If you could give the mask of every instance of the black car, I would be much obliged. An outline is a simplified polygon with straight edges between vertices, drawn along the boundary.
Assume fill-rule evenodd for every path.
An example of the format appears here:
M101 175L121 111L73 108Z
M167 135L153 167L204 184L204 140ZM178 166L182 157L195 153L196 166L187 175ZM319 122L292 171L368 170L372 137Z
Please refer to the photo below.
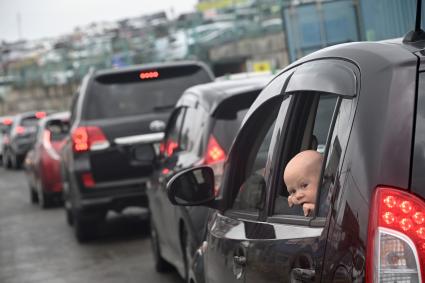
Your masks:
M223 165L234 138L248 109L267 83L273 78L269 76L214 82L195 86L186 90L178 102L169 120L165 133L165 138L161 145L161 153L156 163L155 170L147 189L151 219L151 234L156 270L164 271L170 263L175 266L183 278L187 278L189 274L189 268L194 251L200 246L206 226L208 211L207 207L198 207L190 209L183 207L176 207L169 201L166 190L167 181L177 172L201 164L209 165L214 169L216 181L216 194L219 194L219 184L223 170Z
M204 260L206 282L423 282L425 278L425 44L423 32L418 32L419 40L412 40L411 34L405 38L379 42L350 43L324 49L302 58L286 68L264 89L249 111L230 151L222 183L222 196L214 196L214 172L207 166L190 169L175 176L168 185L169 198L179 206L201 205L216 209L209 221ZM324 159L313 214L306 217L297 205L290 208L288 204L288 192L282 177L288 161L298 153L308 149L323 152Z
M127 68L97 71L89 73L84 79L79 92L73 98L71 113L71 130L70 135L63 148L61 156L62 163L63 193L68 224L74 224L77 239L81 241L95 235L96 226L105 216L108 210L120 211L129 206L147 206L147 199L145 191L145 184L152 171L152 164L155 154L152 144L161 140L167 119L184 90L194 85L212 81L213 77L208 67L200 62L176 62L136 66Z
M48 113L44 111L34 111L32 112L27 112L19 114L14 116L12 125L9 132L6 137L7 141L3 144L3 163L6 168L11 168L16 169L20 168L24 160L27 153L31 148L35 140L37 125L39 119L44 118Z

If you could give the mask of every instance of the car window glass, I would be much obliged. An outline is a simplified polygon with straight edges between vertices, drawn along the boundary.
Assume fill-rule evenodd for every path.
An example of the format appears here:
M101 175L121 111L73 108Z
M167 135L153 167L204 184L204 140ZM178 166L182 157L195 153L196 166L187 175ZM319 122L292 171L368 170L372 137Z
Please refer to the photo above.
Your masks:
M161 153L167 157L171 156L174 152L178 151L180 147L179 142L180 144L180 136L181 128L185 113L185 108L179 108L173 113L168 124L164 142L161 146Z
M249 142L249 148L244 148L244 155L239 162L240 168L238 169L244 176L242 184L238 188L236 196L233 203L232 209L242 211L253 213L257 213L264 208L266 192L266 180L265 178L268 156L276 121L281 105L280 101L274 101L274 103L270 103L266 106L257 110L257 113L261 112L260 117L250 116L251 121L246 124L249 133L245 133L253 140Z
M46 128L50 133L50 137L51 141L59 141L65 138L69 131L69 122L67 121L54 120L54 121L49 122Z
M216 118L214 126L212 132L214 136L223 149L228 150L233 142L234 138L240 127L243 119L247 113L248 109L242 109L237 111L232 118Z
M110 118L123 117L168 111L174 108L177 101L186 89L194 85L212 81L209 75L203 68L196 68L185 75L173 76L170 75L166 77L160 75L157 79L147 80L143 80L139 78L139 72L135 73L112 74L98 77L92 81L88 89L87 97L85 102L84 117L89 120L94 119L105 119Z
M205 123L206 113L199 105L196 109L192 107L188 107L186 111L185 118L182 126L180 144L180 149L186 151L191 151L199 153L199 148L200 142L199 142L202 137L201 133L202 133L204 129Z
M279 188L276 197L274 207L274 214L303 215L309 214L313 211L307 207L314 207L321 169L320 164L313 174L312 170L304 171L305 166L304 162L297 166L291 177L289 187L283 180L284 172L289 161L299 153L308 150L319 152L316 156L324 155L326 140L331 124L334 111L337 105L337 98L336 96L307 93L305 94L297 94L297 98L300 102L295 106L299 109L303 108L302 112L295 110L297 117L293 117L295 127L298 128L296 134L289 134L289 144L293 151L288 153L289 156L284 161L277 174L280 179L278 183ZM316 180L315 184L311 184L312 180ZM317 167L315 163L314 168Z
M334 128L330 144L329 151L323 178L321 183L322 185L319 203L320 203L318 215L325 217L329 207L330 197L334 190L334 186L339 186L338 180L344 177L346 172L338 172L338 169L341 167L343 158L348 141L351 128L352 120L354 116L355 102L357 100L343 100L339 109Z

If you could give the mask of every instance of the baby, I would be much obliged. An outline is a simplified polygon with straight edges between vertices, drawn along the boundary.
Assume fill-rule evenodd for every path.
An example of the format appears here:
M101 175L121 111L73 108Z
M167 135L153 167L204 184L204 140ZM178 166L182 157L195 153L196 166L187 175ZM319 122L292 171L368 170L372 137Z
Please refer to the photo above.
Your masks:
M307 150L299 153L290 160L287 165L284 172L284 180L289 194L288 201L289 208L294 205L302 205L304 214L305 216L309 216L314 211L316 198L323 159L322 155L316 151L312 150Z

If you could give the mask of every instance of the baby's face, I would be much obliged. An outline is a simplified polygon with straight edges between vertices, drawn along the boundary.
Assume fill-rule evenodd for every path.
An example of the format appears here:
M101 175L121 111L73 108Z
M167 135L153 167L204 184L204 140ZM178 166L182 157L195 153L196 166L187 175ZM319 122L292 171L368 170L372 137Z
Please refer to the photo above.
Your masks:
M311 170L307 170L304 168L297 168L297 170L291 170L285 174L284 180L289 194L288 200L290 199L293 204L298 205L302 205L305 203L315 203L319 180L319 174Z

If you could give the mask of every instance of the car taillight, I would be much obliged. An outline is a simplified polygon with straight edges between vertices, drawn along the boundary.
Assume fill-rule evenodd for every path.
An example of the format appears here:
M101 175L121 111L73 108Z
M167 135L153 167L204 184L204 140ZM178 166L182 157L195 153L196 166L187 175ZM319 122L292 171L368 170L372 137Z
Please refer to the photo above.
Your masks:
M425 202L421 199L410 193L392 188L386 187L378 187L374 194L369 221L366 282L418 282L425 281Z
M36 118L39 119L46 117L46 112L36 112L35 115Z
M83 173L81 176L84 187L89 188L93 188L95 186L95 182L93 177L91 173L87 172L89 173Z
M160 143L160 153L167 156L171 156L174 152L179 146L178 143L170 139L168 140Z
M87 126L83 127L79 127L75 129L72 133L72 137L73 147L74 152L83 152L91 150L100 150L105 149L109 147L109 143L105 136L100 128L93 126Z
M25 127L21 126L17 126L16 128L16 132L18 135L22 135L25 134L26 131Z
M49 130L45 130L43 136L43 145L46 150L46 151L52 159L59 160L60 158L58 153L56 152L51 143L51 133Z
M218 162L223 161L225 161L226 157L226 154L222 147L219 144L213 135L211 135L208 143L206 153L205 160L205 164L208 165Z

